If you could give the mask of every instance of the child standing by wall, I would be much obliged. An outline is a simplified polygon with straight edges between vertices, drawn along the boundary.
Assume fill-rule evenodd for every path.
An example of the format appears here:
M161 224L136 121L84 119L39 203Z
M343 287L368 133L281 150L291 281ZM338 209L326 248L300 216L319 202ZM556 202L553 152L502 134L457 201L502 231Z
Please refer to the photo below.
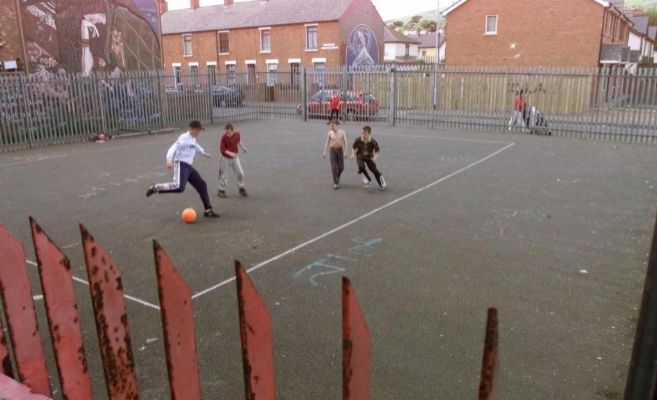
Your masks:
M247 150L241 141L241 137L240 133L235 131L232 124L225 125L225 131L220 141L220 156L219 179L219 184L218 197L226 198L227 180L228 169L232 169L236 176L240 195L246 198L247 194L244 185L244 172L239 157L239 149L241 148L244 153L247 153Z
M356 157L358 168L358 173L362 179L366 189L370 190L371 179L366 169L366 166L373 173L382 191L386 189L386 183L376 164L380 150L378 143L371 136L371 126L365 126L362 131L360 136L353 142L351 158Z

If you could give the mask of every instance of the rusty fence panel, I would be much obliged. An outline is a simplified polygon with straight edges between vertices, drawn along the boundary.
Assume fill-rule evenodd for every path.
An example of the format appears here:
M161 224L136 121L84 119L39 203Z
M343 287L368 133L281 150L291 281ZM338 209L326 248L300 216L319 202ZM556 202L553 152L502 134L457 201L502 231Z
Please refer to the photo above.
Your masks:
M39 394L50 396L51 391L42 343L38 331L38 327L26 265L26 259L22 244L10 233L4 225L0 224L0 290L19 380L33 389ZM6 372L5 358L3 359L3 368Z
M483 360L482 361L482 367L479 394L479 400L496 400L496 385L499 368L498 349L499 345L498 334L498 313L496 308L490 308L488 312Z
M108 396L109 400L138 400L139 392L129 330L121 273L118 267L112 260L108 253L95 239L84 226L80 225L81 235L90 291L95 318L100 351L102 358Z
M167 255L157 242L153 243L159 295L169 378L171 400L201 400L201 394L197 355L193 308L190 289L178 272Z
M268 308L254 286L240 262L235 262L237 292L239 311L240 333L243 359L244 381L246 400L275 400L276 394L273 355L273 344L272 321Z
M68 259L35 220L30 219L33 240L49 326L63 396L69 400L86 400L92 398L92 387L88 372L84 345L72 276L70 263Z
M349 279L344 276L342 290L343 332L343 400L370 400L370 391L371 343L370 333L366 321L352 285Z

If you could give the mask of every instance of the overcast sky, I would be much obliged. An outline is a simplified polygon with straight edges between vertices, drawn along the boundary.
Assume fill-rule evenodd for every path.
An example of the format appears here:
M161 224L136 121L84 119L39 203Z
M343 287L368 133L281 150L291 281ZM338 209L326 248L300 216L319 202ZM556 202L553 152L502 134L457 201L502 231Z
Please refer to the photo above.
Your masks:
M372 0L375 5L378 9L383 19L386 20L412 15L416 13L423 12L436 9L439 0L408 0L404 1L396 0ZM169 9L174 9L185 8L189 6L189 0L168 0L169 5ZM224 0L201 0L201 6L217 4L222 4ZM448 5L453 0L440 0L440 5L441 9Z

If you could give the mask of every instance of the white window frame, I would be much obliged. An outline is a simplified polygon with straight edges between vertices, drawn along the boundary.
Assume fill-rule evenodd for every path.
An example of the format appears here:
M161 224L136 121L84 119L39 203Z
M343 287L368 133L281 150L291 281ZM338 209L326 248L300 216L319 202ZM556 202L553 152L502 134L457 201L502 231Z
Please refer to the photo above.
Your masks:
M490 15L486 15L485 18L484 35L487 36L491 36L498 35L499 27L499 16L496 14L492 14ZM495 19L495 30L493 31L489 31L488 20L488 19L492 17L496 18Z
M319 45L318 24L316 23L312 24L306 24L304 25L305 33L305 51L312 52L319 51ZM309 28L315 28L315 46L316 47L312 48L308 46L309 40Z
M260 49L259 47L261 55L262 54L267 54L271 53L272 43L272 36L271 27L261 27L263 28L258 28L259 33ZM267 31L269 35L269 49L265 50L263 48L263 31Z
M183 50L182 48L183 57L192 57L193 55L193 48L192 35L191 33L187 33L182 35L182 44ZM189 39L190 49L189 47L190 52L188 55L186 52L186 45L185 47L187 37L189 37Z
M217 31L217 36L219 52L219 55L229 55L230 53L230 31L227 30ZM227 34L228 36L228 52L222 52L221 49L221 34Z
M178 87L182 82L182 64L180 63L173 63L172 66L173 73L174 77L174 81L175 87Z
M313 70L313 83L320 85L323 88L326 82L326 69L327 67L326 62L326 58L312 58ZM316 68L317 64L323 65L323 69L318 72Z
M270 86L275 86L278 82L278 60L267 60L267 86L272 87ZM270 61L277 61L275 62L268 62Z

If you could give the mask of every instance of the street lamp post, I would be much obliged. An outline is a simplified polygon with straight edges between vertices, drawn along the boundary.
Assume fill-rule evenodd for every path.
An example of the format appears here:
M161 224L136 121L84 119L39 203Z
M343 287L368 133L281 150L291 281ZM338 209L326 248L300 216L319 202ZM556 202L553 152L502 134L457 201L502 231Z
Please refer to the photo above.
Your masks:
M441 16L440 9L440 0L436 0L437 2L437 9L436 32L436 51L434 65L434 84L433 103L433 107L434 111L437 110L438 102L438 72L440 52L440 26L439 21Z

